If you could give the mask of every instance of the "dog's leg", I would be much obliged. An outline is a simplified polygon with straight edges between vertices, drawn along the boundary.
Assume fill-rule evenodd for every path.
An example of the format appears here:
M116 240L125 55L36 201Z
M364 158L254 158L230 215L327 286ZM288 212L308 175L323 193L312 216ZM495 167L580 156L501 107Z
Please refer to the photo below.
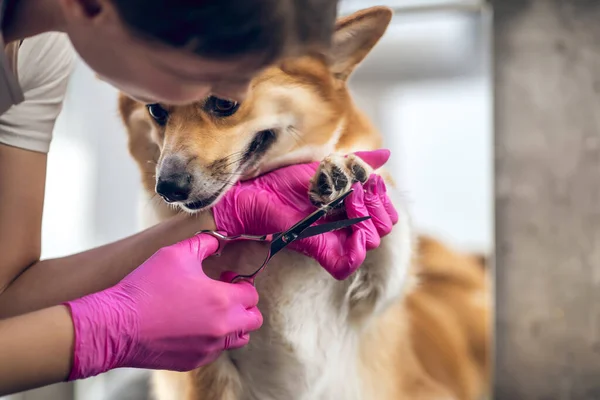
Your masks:
M241 384L238 371L232 363L227 353L223 353L215 362L190 372L188 377L190 383L187 387L187 392L184 400L239 400L241 397Z
M348 279L344 283L344 303L348 308L349 317L356 322L364 322L364 318L377 315L404 294L409 276L409 271L413 248L412 230L406 209L401 201L394 201L394 195L388 186L389 195L392 199L399 216L399 221L394 227L391 233L383 238L379 247L369 252L363 265ZM358 157L353 155L348 156L332 155L322 161L311 183L309 194L312 201L317 205L329 202L347 190L356 182L366 182L373 169Z
M217 360L210 364L189 372L154 371L152 377L151 384L152 394L150 400L239 400L241 397L241 385L238 372L232 364L228 356L225 352Z

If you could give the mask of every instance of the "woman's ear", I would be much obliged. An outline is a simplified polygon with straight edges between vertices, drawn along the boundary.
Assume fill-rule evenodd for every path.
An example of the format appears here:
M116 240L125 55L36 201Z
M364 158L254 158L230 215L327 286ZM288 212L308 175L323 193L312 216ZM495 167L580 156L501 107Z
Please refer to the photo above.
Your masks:
M346 81L358 64L360 64L381 38L387 29L393 16L393 12L390 8L378 6L362 10L340 19L336 22L336 26L331 49L329 53L330 65L330 69L336 78Z

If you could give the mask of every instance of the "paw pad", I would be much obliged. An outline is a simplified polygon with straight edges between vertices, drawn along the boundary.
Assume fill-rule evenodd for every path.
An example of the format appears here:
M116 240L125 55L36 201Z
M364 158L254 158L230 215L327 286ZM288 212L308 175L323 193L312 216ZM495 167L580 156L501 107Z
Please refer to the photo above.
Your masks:
M311 182L309 193L312 203L318 206L328 203L335 199L343 193L350 189L353 184L357 182L365 183L372 171L371 167L358 157L353 155L346 157L335 155L331 155L322 161Z

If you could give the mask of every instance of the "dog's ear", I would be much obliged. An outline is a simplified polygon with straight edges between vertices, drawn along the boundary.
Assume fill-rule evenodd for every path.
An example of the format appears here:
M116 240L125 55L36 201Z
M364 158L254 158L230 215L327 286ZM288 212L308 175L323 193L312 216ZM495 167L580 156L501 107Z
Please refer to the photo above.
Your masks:
M377 43L386 31L392 19L393 12L390 8L378 6L362 10L348 16L339 19L336 23L332 46L329 54L330 64L330 69L336 78L345 81Z

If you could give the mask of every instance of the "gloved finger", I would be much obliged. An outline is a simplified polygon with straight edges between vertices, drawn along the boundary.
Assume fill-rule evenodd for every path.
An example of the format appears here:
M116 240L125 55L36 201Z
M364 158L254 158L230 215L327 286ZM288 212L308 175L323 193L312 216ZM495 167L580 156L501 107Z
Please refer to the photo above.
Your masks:
M225 271L220 274L219 280L224 282L231 283L232 283L233 280L239 276L239 274L232 271ZM237 279L241 281L243 281L242 280L254 286L254 277L248 278L241 278L241 277Z
M262 314L258 308L258 307L254 306L249 308L245 310L245 316L247 317L241 319L242 327L242 331L247 333L259 330L263 323L263 318Z
M328 258L323 258L320 262L329 273L337 280L344 280L357 270L364 261L366 257L367 248L366 243L365 231L361 229L357 229L348 236L343 244L343 251L330 254Z
M376 175L372 175L364 185L365 191L364 197L366 208L377 231L380 237L384 236L390 233L393 227L392 219L382 201L382 197L385 198L385 194L381 195L378 188L378 183L381 178Z
M368 219L356 224L351 227L353 231L361 230L365 233L366 250L371 250L378 247L380 244L380 235L374 223L372 215L370 215L365 203L365 191L360 183L355 183L353 186L353 192L345 201L345 207L347 216L351 219L367 216L371 216L372 218Z
M388 149L380 149L372 151L363 151L355 152L354 155L360 158L374 169L378 169L387 163L391 154Z
M229 271L227 271L222 274L220 280L224 280L228 286L228 288L232 301L238 302L246 308L250 308L256 306L259 300L259 295L252 283L246 280L240 280L233 283L229 283L233 277L238 274L229 275L232 273ZM223 279L224 274L228 281Z
M300 249L303 253L316 259L325 270L336 279L341 280L345 279L351 274L363 263L366 256L366 239L364 230L358 229L356 230L341 230L327 233L309 238L304 247Z
M351 229L330 232L295 241L288 247L316 260L330 275L339 280L345 279L363 263L366 256L366 248L367 248L365 231L362 229L351 230Z
M320 164L320 162L308 162L310 163L295 164L279 168L265 174L259 177L261 184L268 188L271 196L279 194L286 196L288 195L297 196L305 194L308 188L310 180Z
M239 275L239 274L232 271L223 271L220 275L219 280L227 283L231 283L231 282L235 277Z
M231 325L233 328L233 332L224 337L226 348L230 348L232 344L235 340L244 339L244 337L249 337L249 333L260 329L263 323L263 317L257 307L252 307L241 312L240 314L239 309L232 312L229 317Z
M216 252L219 244L217 239L207 234L198 234L179 242L175 246L181 249L185 249L189 251L197 256L199 260L203 260L210 255Z
M223 348L224 350L233 349L237 349L245 346L249 343L250 335L247 333L243 333L233 333L225 337Z
M399 215L390 198L387 194L387 188L384 181L382 177L378 176L376 180L377 192L378 193L384 208L390 217L393 225L397 223L399 219Z

